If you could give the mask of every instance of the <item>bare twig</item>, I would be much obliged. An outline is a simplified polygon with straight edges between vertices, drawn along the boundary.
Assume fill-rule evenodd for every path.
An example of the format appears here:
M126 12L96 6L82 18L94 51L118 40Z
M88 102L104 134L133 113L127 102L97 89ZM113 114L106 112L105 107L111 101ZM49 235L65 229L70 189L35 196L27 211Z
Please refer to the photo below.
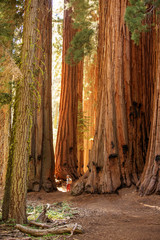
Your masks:
M46 204L44 207L43 212L37 217L36 221L46 222L47 219L48 221L48 217L46 215L47 212L50 208L50 204Z
M147 9L146 14L151 14L149 13L153 12L153 10L157 7L155 6L151 6L151 7Z
M76 223L71 232L71 235L68 237L66 238L71 238L69 237L73 236L74 232L75 231L77 226L79 225Z

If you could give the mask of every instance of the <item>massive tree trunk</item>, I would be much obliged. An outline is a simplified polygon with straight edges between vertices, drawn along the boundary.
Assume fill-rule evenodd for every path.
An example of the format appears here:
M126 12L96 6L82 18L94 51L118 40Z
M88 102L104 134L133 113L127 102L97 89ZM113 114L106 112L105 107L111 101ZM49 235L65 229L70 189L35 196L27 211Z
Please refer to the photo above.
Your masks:
M27 177L28 163L30 148L30 132L32 111L31 110L32 88L34 72L35 51L36 39L36 31L37 27L36 23L37 19L37 15L38 1L36 0L32 1L28 0L25 3L24 26L23 44L22 55L22 68L23 78L19 82L17 88L16 99L15 104L13 124L12 128L9 155L5 188L4 199L3 197L2 216L3 220L6 220L10 218L15 220L18 223L25 223L27 219L26 216L26 206L27 184Z
M125 51L124 47L129 37L124 25L124 14L125 8L124 1L108 1L102 0L100 3L100 9L99 48L98 56L99 70L98 103L97 114L97 123L93 146L91 151L89 163L89 176L85 188L86 192L103 192L101 193L113 192L120 187L122 183L130 184L130 177L126 167L127 161L128 147L127 120L124 93L124 82L130 79L128 74L126 80L123 75L124 67L129 68L129 62L126 62L125 55L129 53ZM125 145L126 151L124 155L123 148Z
M124 22L124 15L128 0L120 0L112 1L100 0L99 44L98 49L98 70L99 74L98 79L98 103L96 125L96 129L93 146L91 152L89 162L89 170L83 179L84 185L79 180L72 191L77 194L83 191L89 192L108 193L114 192L119 188L123 186L129 186L133 183L136 184L143 170L147 151L152 109L149 102L152 102L154 72L150 64L154 58L153 43L153 38L152 33L144 34L139 47L137 47L131 42L129 33Z
M38 191L42 188L47 192L55 190L54 174L54 170L55 166L54 161L53 142L52 123L52 109L51 102L52 104L51 89L51 84L52 50L52 5L51 0L39 0L38 5L38 15L37 34L36 53L35 65L38 72L35 84L36 91L38 92L37 98L41 101L38 105L38 99L36 101L34 104L33 125L32 132L31 150L30 163L30 169L28 189L34 191Z
M160 24L156 22L156 33L153 35L154 39L154 46L155 58L152 58L152 63L151 61L152 70L150 70L155 72L154 80L155 78L154 87L154 94L153 103L151 106L153 110L152 115L152 121L148 147L146 159L146 164L142 175L140 180L138 184L141 196L142 195L146 195L154 193L160 194ZM152 69L154 65L155 69Z
M83 64L81 61L78 65L74 66L67 65L65 62L65 55L71 41L76 31L72 27L71 12L71 8L64 11L63 49L62 60L62 70L61 91L60 104L59 117L59 121L57 139L55 152L56 166L56 177L60 179L66 179L66 175L69 174L75 180L78 176L77 167L78 169L77 148L77 124L78 102L78 85L79 87L82 80L82 74ZM65 0L65 4L67 1Z

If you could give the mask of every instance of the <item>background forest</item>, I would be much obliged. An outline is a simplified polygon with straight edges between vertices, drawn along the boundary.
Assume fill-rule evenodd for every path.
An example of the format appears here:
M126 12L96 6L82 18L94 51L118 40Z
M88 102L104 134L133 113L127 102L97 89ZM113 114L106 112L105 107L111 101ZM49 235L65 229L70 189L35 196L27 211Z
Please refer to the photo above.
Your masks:
M66 0L62 1L50 0L15 0L11 1L3 0L0 4L0 133L0 183L4 188L2 215L3 220L15 219L18 224L27 222L26 209L26 201L27 191L33 191L37 192L42 189L49 193L57 189L56 180L65 180L69 174L75 183L72 189L72 195L78 195L84 192L91 193L115 193L121 188L136 185L140 195L160 194L160 29L159 20L160 0L154 0Z

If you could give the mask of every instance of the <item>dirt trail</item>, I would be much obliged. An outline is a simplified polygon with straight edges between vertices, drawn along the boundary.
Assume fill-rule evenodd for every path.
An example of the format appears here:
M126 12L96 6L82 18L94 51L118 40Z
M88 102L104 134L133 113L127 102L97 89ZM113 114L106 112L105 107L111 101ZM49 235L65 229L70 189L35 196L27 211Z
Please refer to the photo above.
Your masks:
M82 214L76 220L76 222L82 225L85 231L84 235L77 235L70 239L97 240L160 240L160 196L156 195L154 196L140 197L133 186L129 189L123 189L119 191L119 195L115 194L105 195L98 195L84 194L80 196L74 197L67 193L60 192L52 193L47 194L43 192L37 193L28 193L28 203L32 202L37 201L41 203L50 203L62 201L69 201L79 208Z
M60 192L59 191L52 193L46 193L42 191L37 193L28 193L27 202L29 204L35 203L36 205L40 204L60 202L65 201L72 202L72 204L80 210L80 214L77 218L72 220L72 221L82 225L84 229L84 234L80 235L75 235L69 239L80 240L78 239L85 240L160 240L160 196L157 195L144 197L140 197L133 186L132 188L119 190L119 194L101 195L96 194L94 195L88 194L84 194L80 196L75 197L70 195L70 193ZM59 237L57 238L49 238L52 239L56 239L61 240L66 238L64 237Z

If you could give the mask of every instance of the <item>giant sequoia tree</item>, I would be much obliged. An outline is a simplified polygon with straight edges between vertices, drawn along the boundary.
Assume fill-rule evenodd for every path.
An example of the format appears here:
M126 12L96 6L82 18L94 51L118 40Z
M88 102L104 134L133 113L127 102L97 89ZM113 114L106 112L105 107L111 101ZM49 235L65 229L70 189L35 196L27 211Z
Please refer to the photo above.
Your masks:
M151 22L155 21L157 28L147 33L143 34L138 47L131 41L129 32L124 21L124 14L129 1L123 0L118 0L112 1L100 0L99 31L98 58L98 104L96 126L94 141L89 160L89 170L81 180L74 187L73 192L78 193L84 191L93 193L97 192L102 193L109 193L114 192L119 188L123 186L129 186L132 184L139 184L139 180L142 173L140 189L141 193L146 193L159 192L159 130L159 125L158 121L159 111L159 54L158 50L159 32L159 26L152 14L150 18Z
M33 64L35 65L34 88L35 94L37 98L33 104L33 122L31 143L31 147L29 179L29 185L28 183L29 190L39 191L42 187L47 192L51 191L55 188L54 177L54 159L53 144L52 121L52 109L51 104L52 100L51 93L51 77L52 55L52 0L42 0L38 1L37 18L37 32L36 39L37 39L35 47L36 48L35 57Z
M155 56L155 69L152 69L153 72L155 70L154 92L153 101L152 99L153 103L151 106L153 108L152 117L151 127L149 141L148 150L147 148L146 164L138 186L140 187L140 192L142 195L145 194L150 194L155 193L160 194L160 24L156 22L157 26L157 27L155 35L156 40L154 44Z
M80 95L78 88L79 86L81 90L81 84L83 73L83 65L81 61L78 65L73 66L66 64L65 60L65 56L68 48L69 48L69 44L76 32L76 30L72 28L71 9L64 9L64 22L63 43L62 66L61 94L60 100L59 121L57 139L55 152L56 166L56 177L60 179L66 179L66 175L68 174L74 179L78 178L78 174L77 170L78 166L77 151L77 124L78 102L78 92ZM67 3L67 1L64 2Z

